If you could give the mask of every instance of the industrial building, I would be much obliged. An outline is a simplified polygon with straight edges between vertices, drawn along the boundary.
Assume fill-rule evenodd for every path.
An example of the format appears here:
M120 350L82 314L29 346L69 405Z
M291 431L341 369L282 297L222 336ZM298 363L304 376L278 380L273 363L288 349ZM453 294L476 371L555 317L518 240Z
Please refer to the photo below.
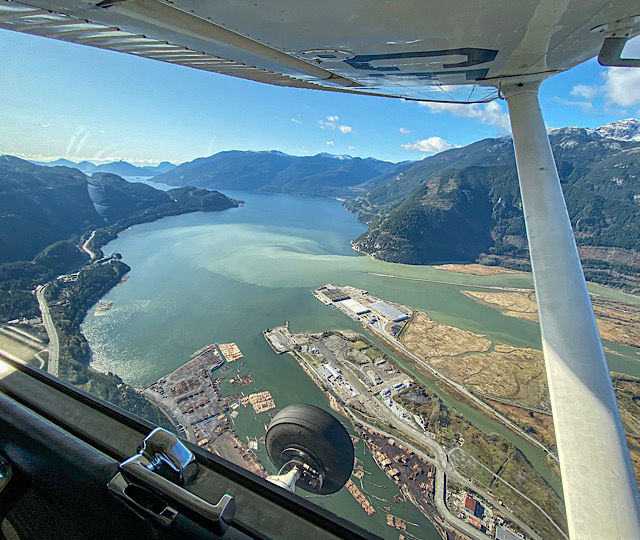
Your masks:
M370 303L370 307L387 318L395 322L403 321L409 318L409 316L386 303L382 301L378 301L371 304Z
M325 362L324 366L325 370L332 376L337 379L341 378L341 373L335 368L331 365Z
M371 310L355 300L351 299L346 299L348 300L343 300L339 302L340 305L346 308L357 315L360 315L371 312L369 311Z
M475 498L469 494L467 494L464 505L466 509L470 511L471 513L475 513L477 502Z

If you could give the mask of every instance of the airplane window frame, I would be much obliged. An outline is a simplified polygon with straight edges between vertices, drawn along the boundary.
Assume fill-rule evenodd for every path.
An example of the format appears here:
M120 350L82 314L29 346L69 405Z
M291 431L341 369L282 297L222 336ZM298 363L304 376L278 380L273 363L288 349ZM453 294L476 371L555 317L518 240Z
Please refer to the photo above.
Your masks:
M155 426L148 421L92 395L35 367L10 359L1 360L9 367L9 375L0 376L0 393L12 399L33 413L39 415L89 446L120 462L135 454L141 441ZM237 500L237 511L232 526L248 536L259 538L272 538L275 531L264 533L269 524L258 518L275 511L271 525L285 523L290 535L283 529L277 537L299 538L300 530L313 531L324 531L327 538L376 539L380 537L300 497L290 493L211 453L185 440L180 440L195 454L201 470L195 483L188 490L214 504L227 489ZM245 506L256 503L267 506L266 510L254 507L249 513ZM105 496L110 497L105 483Z

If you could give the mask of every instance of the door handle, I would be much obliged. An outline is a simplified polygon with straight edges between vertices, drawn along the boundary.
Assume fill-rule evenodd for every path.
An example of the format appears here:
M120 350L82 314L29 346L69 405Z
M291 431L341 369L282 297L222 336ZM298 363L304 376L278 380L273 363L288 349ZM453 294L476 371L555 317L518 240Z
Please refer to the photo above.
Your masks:
M226 494L214 505L190 492L182 486L194 480L198 470L198 465L192 452L182 444L176 436L161 428L155 428L144 440L138 453L120 464L118 473L112 478L107 487L112 494L131 508L139 515L159 525L169 526L180 513L220 536L224 533L234 516L236 505L232 495Z

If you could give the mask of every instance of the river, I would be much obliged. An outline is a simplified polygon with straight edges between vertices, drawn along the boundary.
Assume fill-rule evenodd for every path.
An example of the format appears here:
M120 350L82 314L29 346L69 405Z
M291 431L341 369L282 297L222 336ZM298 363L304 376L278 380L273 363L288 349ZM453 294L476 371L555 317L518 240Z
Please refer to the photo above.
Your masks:
M293 332L320 331L339 328L363 329L356 323L318 302L309 291L326 283L347 284L371 291L376 296L421 309L438 321L483 334L511 345L541 348L537 324L507 317L462 295L465 285L532 288L530 274L508 274L482 277L459 274L422 267L384 263L353 251L348 243L367 229L334 200L281 195L225 192L228 196L246 201L245 206L220 212L186 214L132 227L102 249L107 253L118 251L131 269L129 280L109 293L103 300L115 302L112 309L96 317L91 311L82 326L92 349L94 368L115 373L132 385L146 385L184 364L192 352L210 343L236 342L244 356L243 360L255 379L255 389L270 389L278 408L301 401L327 407L327 400L290 356L275 356L262 337L262 330L290 321ZM436 532L412 504L379 503L376 498L390 500L398 490L375 465L368 453L365 458L366 488L379 512L369 518L346 491L314 501L388 538L397 538L397 532L385 525L382 506L392 506L392 513L420 526L407 531L421 538L439 538ZM543 463L543 453L493 420L485 417L439 392L447 405L455 407L480 429L499 432L519 447L536 469L558 490L560 483ZM256 418L249 409L240 408L235 427L240 438L262 436L269 420L266 412ZM633 348L616 346L608 359L612 369L640 376L640 357ZM638 303L638 298L595 286L593 292ZM386 277L374 274L447 282L441 283ZM364 450L360 442L356 452L362 457Z

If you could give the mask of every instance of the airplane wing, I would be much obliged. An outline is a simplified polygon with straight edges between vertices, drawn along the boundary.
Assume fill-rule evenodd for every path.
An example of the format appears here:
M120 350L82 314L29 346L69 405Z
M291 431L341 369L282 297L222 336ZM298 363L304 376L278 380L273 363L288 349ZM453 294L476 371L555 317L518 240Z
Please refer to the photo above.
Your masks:
M539 78L563 71L599 54L604 36L627 29L628 38L640 10L636 2L603 0L546 0L541 2L488 0L476 2L466 0L382 2L376 0L307 2L284 0L261 3L251 0L205 2L199 0L31 0L21 3L6 0L0 3L0 27L27 33L107 49L273 85L432 101L471 103L496 99L501 82L527 75Z

